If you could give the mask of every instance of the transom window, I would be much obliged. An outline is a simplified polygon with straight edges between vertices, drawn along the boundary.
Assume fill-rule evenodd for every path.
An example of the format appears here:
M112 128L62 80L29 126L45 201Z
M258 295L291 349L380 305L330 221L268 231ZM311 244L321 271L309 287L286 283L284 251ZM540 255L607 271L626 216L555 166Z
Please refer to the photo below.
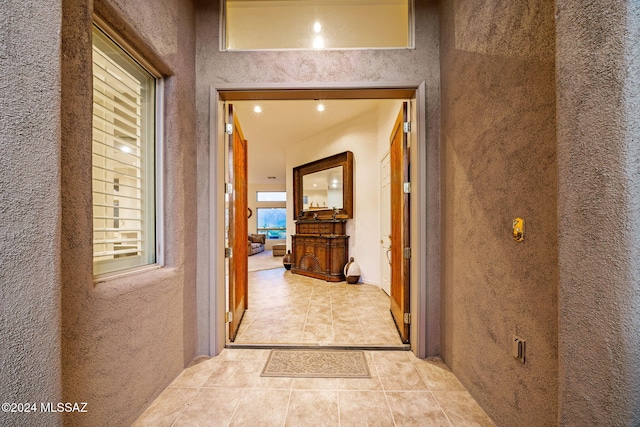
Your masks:
M396 48L413 48L413 0L224 0L223 5L224 33L225 39L222 49L229 50L303 49Z
M94 274L101 274L156 263L155 163L156 79L98 28L94 26L93 35L93 133L92 154L93 218L93 248Z
M256 202L287 202L287 195L285 191L256 191Z

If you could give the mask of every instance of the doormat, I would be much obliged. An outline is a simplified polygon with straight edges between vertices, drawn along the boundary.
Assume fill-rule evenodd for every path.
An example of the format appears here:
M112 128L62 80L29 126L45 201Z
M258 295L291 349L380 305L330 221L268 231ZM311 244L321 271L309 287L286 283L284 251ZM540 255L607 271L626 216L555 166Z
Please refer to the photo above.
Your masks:
M364 351L326 350L272 350L260 376L264 377L322 378L371 378Z

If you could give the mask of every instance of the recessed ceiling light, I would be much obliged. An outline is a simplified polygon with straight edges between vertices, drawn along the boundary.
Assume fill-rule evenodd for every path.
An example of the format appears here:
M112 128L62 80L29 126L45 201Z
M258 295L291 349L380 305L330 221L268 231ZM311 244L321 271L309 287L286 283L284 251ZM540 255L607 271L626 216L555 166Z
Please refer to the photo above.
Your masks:
M254 105L253 111L256 113L261 113L262 111L262 109L260 105L256 105L255 107Z
M321 24L317 21L316 21L313 26L314 31L315 33L319 33L320 32L322 28Z
M317 111L321 112L325 111L325 107L324 104L320 103L317 106Z

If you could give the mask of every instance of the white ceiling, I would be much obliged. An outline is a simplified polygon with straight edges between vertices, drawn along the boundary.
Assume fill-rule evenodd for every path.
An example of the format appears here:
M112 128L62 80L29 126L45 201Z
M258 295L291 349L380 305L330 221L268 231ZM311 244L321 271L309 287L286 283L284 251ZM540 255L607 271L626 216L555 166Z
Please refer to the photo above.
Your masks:
M373 109L377 107L381 101L372 99L348 100L322 100L326 111L318 112L316 108L320 101L306 100L232 101L231 103L238 118L245 138L248 142L249 184L285 184L285 160L286 148L290 145L298 143L312 136ZM255 113L253 110L256 105L261 105L262 113ZM268 179L273 175L277 179Z

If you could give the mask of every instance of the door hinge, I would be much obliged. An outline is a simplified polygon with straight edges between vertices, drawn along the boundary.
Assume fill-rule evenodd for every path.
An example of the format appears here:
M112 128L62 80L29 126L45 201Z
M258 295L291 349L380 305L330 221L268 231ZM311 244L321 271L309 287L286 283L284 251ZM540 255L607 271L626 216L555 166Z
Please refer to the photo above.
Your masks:
M411 324L411 313L404 313L404 324Z
M411 192L411 182L405 182L403 186L404 192L406 194L410 194Z
M231 258L233 253L232 248L226 247L225 248L225 258Z
M225 193L228 194L232 194L233 189L233 185L230 183L225 183Z
M225 315L225 322L227 323L231 323L233 320L233 313L231 312L226 312Z
M411 122L409 121L403 123L403 129L404 133L409 133L411 130Z
M231 135L233 132L233 124L225 124L225 132L226 134Z
M405 249L404 247L403 254L405 259L411 259L411 249L410 247L406 247Z

